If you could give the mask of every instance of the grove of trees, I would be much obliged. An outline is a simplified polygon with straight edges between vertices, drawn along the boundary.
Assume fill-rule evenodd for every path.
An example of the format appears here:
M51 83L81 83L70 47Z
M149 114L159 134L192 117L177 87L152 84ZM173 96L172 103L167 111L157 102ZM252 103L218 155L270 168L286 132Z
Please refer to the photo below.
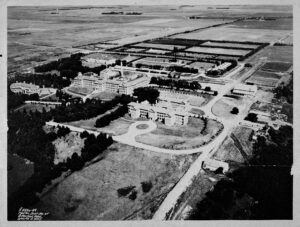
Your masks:
M195 90L201 89L201 85L196 81L188 82L190 81L182 80L167 79L163 79L156 77L152 77L150 83L151 84L156 84L160 86L168 86L172 88L182 89L186 89Z
M136 96L138 100L138 102L141 102L146 100L151 104L155 104L158 98L160 93L159 92L157 89L149 87L142 87L134 89L133 96Z

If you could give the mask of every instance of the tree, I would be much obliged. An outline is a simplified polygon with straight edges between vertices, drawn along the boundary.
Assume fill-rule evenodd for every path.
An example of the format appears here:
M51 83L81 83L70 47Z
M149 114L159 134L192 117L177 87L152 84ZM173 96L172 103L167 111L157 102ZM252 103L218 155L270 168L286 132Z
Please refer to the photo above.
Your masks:
M237 107L233 107L232 111L231 109L231 114L238 114L239 113L239 109Z
M142 182L141 184L143 192L146 193L150 191L152 187L153 186L151 181L145 181L147 182Z
M253 113L249 113L245 119L246 120L253 122L257 122L258 118L257 119L257 114Z

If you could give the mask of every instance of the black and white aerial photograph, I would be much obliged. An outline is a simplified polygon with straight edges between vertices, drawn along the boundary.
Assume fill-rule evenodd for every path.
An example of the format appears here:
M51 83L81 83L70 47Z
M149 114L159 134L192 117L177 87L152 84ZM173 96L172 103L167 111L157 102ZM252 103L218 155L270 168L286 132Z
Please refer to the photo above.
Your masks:
M2 152L5 157L6 190L4 207L7 211L6 222L51 221L179 221L190 221L243 220L285 220L294 221L293 199L295 195L293 173L293 36L293 5L281 0L281 5L261 4L224 5L191 4L187 1L136 1L129 0L127 4L113 0L91 5L80 0L80 5L22 4L6 6L7 54L1 53L3 58L7 58L7 73L1 75L6 95L7 150Z

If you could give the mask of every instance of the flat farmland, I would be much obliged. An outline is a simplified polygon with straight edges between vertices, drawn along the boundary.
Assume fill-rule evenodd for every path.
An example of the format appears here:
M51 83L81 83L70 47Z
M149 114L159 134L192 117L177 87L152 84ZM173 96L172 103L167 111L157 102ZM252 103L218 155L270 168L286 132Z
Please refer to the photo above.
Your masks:
M278 79L266 78L261 77L257 76L251 76L250 78L246 80L246 83L250 84L254 84L260 86L272 87L276 87L279 81Z
M149 48L158 49L173 50L175 48L181 49L186 47L185 46L179 45L174 45L160 44L144 43L139 43L132 46L134 47L138 47Z
M274 79L280 80L282 76L277 74L273 72L268 72L260 70L256 71L253 75L255 77L259 77L269 79L267 78Z
M263 29L282 30L293 30L293 19L291 18L281 18L283 19L269 20L262 20L258 21L256 20L244 20L235 22L230 26L232 27L244 29Z
M288 70L292 65L291 63L277 62L269 62L265 63L262 67L261 70L267 71L280 72L284 72Z
M215 27L207 29L189 33L180 34L172 36L172 38L195 39L204 40L202 39L211 40L216 40L237 41L244 41L263 42L267 42L276 41L283 37L287 36L287 30L258 29L244 29L232 27L227 25L220 27Z
M291 46L268 46L259 52L249 58L249 61L252 62L256 62L260 59L262 58L266 58L268 61L281 62L293 63L293 47Z
M174 185L176 184L196 158L196 155L174 156L167 154L162 154L128 146L123 144L115 143L106 150L106 156L102 160L92 164L79 171L73 173L49 192L43 196L35 206L38 210L50 212L46 219L55 220L121 220L132 215L134 219L151 219L160 204ZM117 190L129 186L133 186L136 193L136 199L130 199L129 195L125 196L119 196ZM148 192L144 192L141 186L141 182L151 182L152 186Z
M221 42L217 42L207 41L209 42L205 42L201 44L201 46L204 45L202 46L209 45L207 46L223 47L227 47L244 48L248 48L255 49L260 45L253 44L249 44L233 43Z
M201 47L192 47L185 50L188 51L199 53L213 54L226 55L232 55L243 56L250 52L249 50L241 50L233 49L215 48L203 47L199 46Z

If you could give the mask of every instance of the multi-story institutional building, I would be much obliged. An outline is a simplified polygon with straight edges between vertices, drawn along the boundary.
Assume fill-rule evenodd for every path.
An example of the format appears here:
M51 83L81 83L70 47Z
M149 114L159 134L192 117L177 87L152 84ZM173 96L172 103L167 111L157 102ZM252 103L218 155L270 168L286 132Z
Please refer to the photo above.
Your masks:
M29 94L38 93L39 93L39 88L40 90L39 86L35 85L31 83L30 84L23 82L19 83L21 82L17 82L10 85L10 87L11 91L15 93Z
M89 88L93 90L106 91L114 93L125 94L132 94L134 89L139 87L143 87L148 85L150 81L150 78L144 75L130 72L126 77L122 75L123 73L121 68L121 72L112 68L108 68L100 73L100 77L97 74L89 76L85 74L83 75L80 73L74 80L71 86L84 87Z
M150 105L149 102L145 101L144 102L138 103L132 102L128 104L129 115L133 118L135 119L140 117L150 119L154 121L159 121L169 126L176 124L177 125L186 125L188 121L188 117L189 115L185 108L176 108L172 107L171 103L158 103L155 105Z

